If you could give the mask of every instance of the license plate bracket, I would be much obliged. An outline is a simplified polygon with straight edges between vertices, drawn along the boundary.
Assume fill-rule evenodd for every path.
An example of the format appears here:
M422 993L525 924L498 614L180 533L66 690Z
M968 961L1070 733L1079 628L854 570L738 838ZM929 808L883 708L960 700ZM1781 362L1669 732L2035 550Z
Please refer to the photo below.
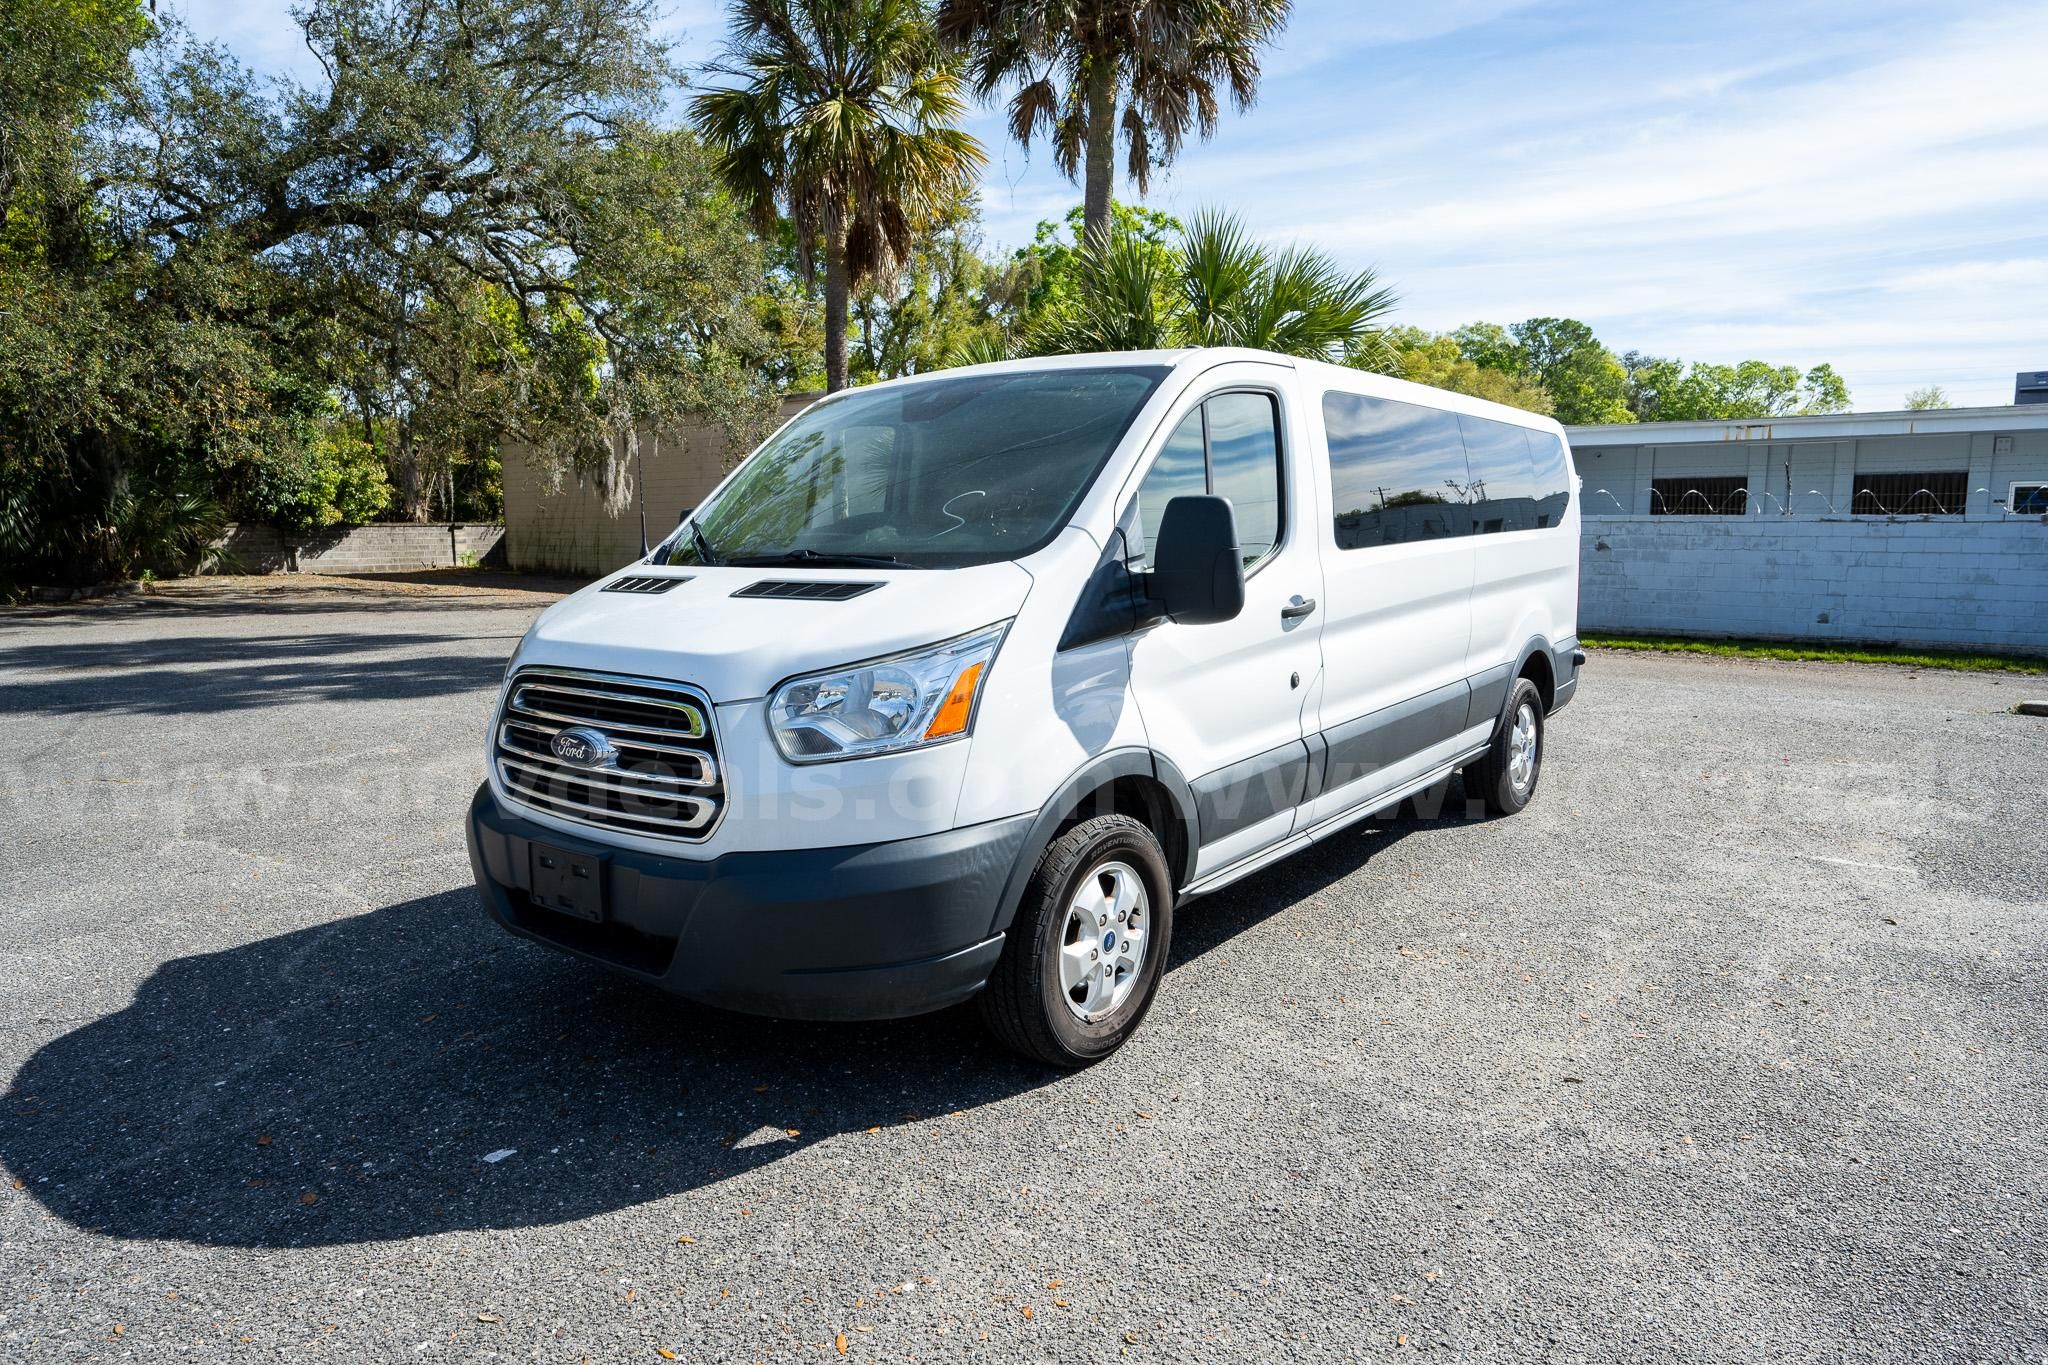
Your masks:
M605 859L602 855L575 852L539 843L530 843L530 897L536 907L592 923L602 923L605 917L603 884Z

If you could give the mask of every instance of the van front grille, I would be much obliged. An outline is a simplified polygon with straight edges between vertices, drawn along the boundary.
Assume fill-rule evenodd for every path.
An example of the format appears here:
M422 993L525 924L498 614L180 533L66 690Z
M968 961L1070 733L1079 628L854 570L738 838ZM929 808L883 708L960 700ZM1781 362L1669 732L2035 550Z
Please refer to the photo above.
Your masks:
M520 669L506 691L495 734L494 754L500 780L509 796L533 809L600 828L698 842L710 836L723 809L724 789L709 700L693 688L659 681L556 669Z

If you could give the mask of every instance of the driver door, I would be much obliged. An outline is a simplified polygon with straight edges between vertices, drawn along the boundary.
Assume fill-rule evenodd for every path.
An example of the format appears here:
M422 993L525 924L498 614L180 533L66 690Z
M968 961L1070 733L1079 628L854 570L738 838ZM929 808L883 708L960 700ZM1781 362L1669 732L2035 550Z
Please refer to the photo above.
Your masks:
M1247 573L1245 609L1232 621L1195 626L1162 621L1132 640L1131 689L1152 746L1190 781L1199 820L1197 878L1288 836L1306 789L1309 753L1302 739L1305 702L1316 693L1321 666L1317 599L1323 591L1317 542L1310 529L1311 488L1300 465L1301 435L1291 368L1234 363L1204 374L1171 413L1121 519L1135 570L1144 568L1167 502L1175 495L1213 493L1232 502Z

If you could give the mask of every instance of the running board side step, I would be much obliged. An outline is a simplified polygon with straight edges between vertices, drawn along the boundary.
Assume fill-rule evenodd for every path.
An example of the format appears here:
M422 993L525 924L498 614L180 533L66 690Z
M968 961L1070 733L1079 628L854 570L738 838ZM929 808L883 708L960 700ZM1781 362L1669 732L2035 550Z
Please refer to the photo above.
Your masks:
M1255 852L1182 888L1176 900L1181 903L1209 894L1409 798L1445 779L1486 753L1491 741L1410 781L1328 817L1308 829L1294 833L1272 846Z

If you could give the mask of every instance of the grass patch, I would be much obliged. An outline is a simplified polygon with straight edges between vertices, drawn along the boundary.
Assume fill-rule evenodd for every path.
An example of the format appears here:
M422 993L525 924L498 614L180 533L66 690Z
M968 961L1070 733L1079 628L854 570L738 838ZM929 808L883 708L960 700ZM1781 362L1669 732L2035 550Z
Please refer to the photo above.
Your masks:
M1753 640L1708 640L1673 637L1590 636L1580 642L1590 648L1690 654L1800 662L1836 662L1895 665L1916 668L2040 675L2048 673L2048 659L1961 652L1896 649L1879 646L1855 647L1812 646Z

